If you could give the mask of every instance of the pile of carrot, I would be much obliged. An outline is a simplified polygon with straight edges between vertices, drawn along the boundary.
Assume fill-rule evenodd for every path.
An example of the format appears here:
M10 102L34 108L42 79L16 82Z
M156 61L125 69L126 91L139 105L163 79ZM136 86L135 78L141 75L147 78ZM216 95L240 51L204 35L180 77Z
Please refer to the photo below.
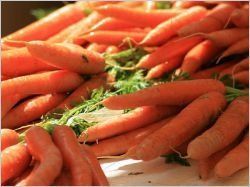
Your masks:
M1 145L2 185L109 185L96 157L120 156L146 161L174 152L185 154L186 158L197 161L199 174L203 180L213 175L221 178L228 177L240 170L248 167L249 151L248 145L249 111L249 99L248 95L249 83L249 5L244 2L205 2L180 1L168 3L169 9L158 9L161 2L151 1L115 2L78 2L66 5L43 18L3 38L1 43L2 53L1 58L2 80L1 93L2 97L1 114L2 129L1 134ZM131 71L143 70L146 80L155 82L152 86L129 94L111 96L102 101L102 105L111 110L133 110L117 118L102 122L88 128L77 138L72 129L62 124L55 125L51 135L36 123L42 116L58 109L69 110L90 97L92 91L99 88L110 89L110 76L105 70L106 55L115 54L130 48L131 46L145 49L148 53L140 59ZM225 79L231 80L230 86L239 88L233 95L233 99L228 100L228 88ZM26 131L24 141L14 129L30 127L29 123L35 123ZM86 8L93 11L88 15L83 13ZM171 78L166 82L162 82L167 75ZM183 75L188 75L187 81Z

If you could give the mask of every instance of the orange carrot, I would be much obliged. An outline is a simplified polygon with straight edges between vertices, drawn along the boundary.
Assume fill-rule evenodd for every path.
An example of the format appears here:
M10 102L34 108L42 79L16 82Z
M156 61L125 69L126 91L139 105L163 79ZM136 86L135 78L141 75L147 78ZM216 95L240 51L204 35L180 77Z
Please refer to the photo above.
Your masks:
M56 178L59 175L62 168L63 163L62 156L59 150L55 145L52 140L50 136L43 128L36 126L34 126L29 129L26 133L25 138L29 151L32 155L34 159L40 162L38 166L39 167L34 167L34 168L30 174L24 179L20 181L17 185L18 186L46 186L51 185Z
M173 18L161 23L149 32L140 44L142 45L149 46L161 45L162 44L175 35L176 35L178 30L184 26L197 21L204 17L206 13L206 9L201 7L192 7L183 13Z
M147 11L156 9L156 2L154 1L145 1L144 4L145 2L145 7Z
M102 102L104 106L110 109L122 109L133 108L141 106L160 105L168 105L179 106L188 104L201 95L212 91L216 91L221 93L225 93L225 86L219 81L211 79L201 79L199 80L188 80L165 83L157 85L129 94L120 95L116 96L112 96L106 99Z
M17 48L19 49L14 49L2 52L1 60L1 64L2 74L8 76L13 77L31 74L34 73L41 71L53 70L58 69L47 64L33 58L28 51L27 48Z
M249 85L249 71L247 70L248 71L243 71L235 74L234 76L233 74L233 80L234 78L237 82L247 85Z
M202 41L202 39L203 38L195 36L197 37L184 38L182 39L177 38L170 41L155 50L154 52L143 57L136 66L136 67L141 68L146 68L148 69L153 67L157 65L165 62L175 57L179 57L184 55L185 54L193 47Z
M183 9L189 8L195 6L205 6L206 8L206 3L201 1L176 1L175 3L174 1L173 8L185 8Z
M111 45L106 49L106 53L109 54L111 54L118 53L120 50L117 46Z
M108 46L103 44L91 43L87 48L87 50L96 52L100 53L104 53L106 50Z
M244 59L235 65L233 70L233 74L237 72L241 72L240 71L249 69L249 58L246 58Z
M161 128L150 135L138 145L137 145L136 149L135 154L138 159L145 160L150 160L155 158L163 154L180 145L193 137L203 130L209 123L211 119L212 119L220 113L226 105L226 101L224 97L221 93L215 92L208 92L210 93L201 96L195 100L185 108L178 114L171 121Z
M61 30L84 17L84 13L82 7L78 6L74 4L70 4L63 7L55 11L44 18L37 21L13 33L4 38L3 39L3 40L7 39L14 40L22 40L26 41L37 40L45 40L51 36L57 33Z
M228 4L219 4L209 12L207 14L204 18L197 22L192 23L189 25L187 25L179 30L178 33L181 36L186 36L197 33L208 33L223 29L227 22L231 14L235 8L235 7Z
M62 125L54 127L53 134L52 133L53 140L62 153L63 160L65 164L65 167L70 171L72 179L72 185L76 186L78 185L83 186L88 186L92 184L92 173L89 165L84 157L82 156L81 151L80 145L77 140L76 136L74 132L70 127Z
M234 148L224 156L225 157L221 159L215 167L215 173L217 177L221 177L221 178L230 176L239 170L246 168L249 166L249 136L247 135L244 139L239 145Z
M236 11L235 9L231 15L231 19L235 26L236 25L238 27L244 28L248 28L249 26L249 9L236 9Z
M176 58L174 58L164 63L157 65L148 71L146 78L147 79L152 79L161 77L163 74L168 73L172 71L180 66L182 62L182 58L178 57Z
M12 179L19 176L28 166L31 160L31 157L25 145L20 143L9 147L2 151L1 156L1 184L5 183L6 182L10 179Z
M96 11L106 16L112 17L126 21L129 21L142 26L146 26L153 27L164 21L173 17L181 13L183 11L181 10L155 10L147 11L136 9L129 8L121 6L113 5L105 5L94 9L96 10Z
M78 87L83 81L82 77L75 73L61 70L58 71L48 72L31 75L24 76L11 79L2 82L1 92L2 96L14 94L26 95L33 94L40 94L64 92L71 91Z
M224 112L218 119L215 124L201 135L197 137L188 145L188 149L187 151L190 158L195 159L203 159L208 157L214 153L221 150L234 141L240 134L248 125L249 117L249 112L248 107L249 103L248 101L248 97L239 97L232 102ZM230 129L230 133L227 131ZM206 149L203 149L205 145Z
M60 102L62 102L65 97L65 95L61 94L57 94L51 95L53 94L47 94L49 95L38 96L34 98L25 101L8 112L4 118L2 120L2 127L7 128L11 128L11 129L19 127L40 117L57 106Z
M91 142L102 139L111 137L112 136L117 135L145 126L160 120L174 114L178 112L180 108L179 107L171 106L148 106L144 107L141 107L134 110L126 114L125 114L118 118L113 118L112 120L108 120L100 123L96 125L90 127L79 136L79 141L81 142L86 141Z
M86 74L92 74L99 73L103 71L105 66L103 57L98 53L91 51L89 51L77 45L73 44L66 43L58 44L54 44L46 42L40 41L33 41L28 43L27 42L27 47L32 56L47 63L51 65L59 68L68 70L79 73Z
M9 129L1 129L1 151L2 151L6 148L16 144L19 142L19 135L16 131Z
M1 81L7 80L12 78L11 77L3 75L1 75Z
M98 186L109 186L109 183L100 165L100 164L97 159L93 151L87 145L83 144L81 146L82 152L86 159L89 164L92 171L93 177L93 185Z
M63 168L60 174L55 180L53 184L53 186L72 186L72 181L71 183L72 179L70 178L72 178L69 171L64 168L64 170Z

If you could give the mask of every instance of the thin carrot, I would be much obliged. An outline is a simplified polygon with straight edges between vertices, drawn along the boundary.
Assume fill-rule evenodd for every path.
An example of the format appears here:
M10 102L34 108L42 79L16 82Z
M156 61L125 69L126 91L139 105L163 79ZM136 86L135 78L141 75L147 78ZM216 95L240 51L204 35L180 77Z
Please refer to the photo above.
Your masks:
M31 156L28 151L27 147L23 144L20 143L9 147L2 151L1 156L1 184L5 183L6 182L10 179L12 179L19 176L28 166L31 160Z
M72 181L71 183L72 179L70 178L72 178L69 171L64 168L63 168L60 174L55 180L53 184L53 186L72 186Z
M178 30L184 26L197 21L204 17L206 13L206 9L202 7L192 7L183 13L175 17L164 22L163 22L150 31L141 42L140 44L146 46L150 46L161 45L175 35L176 35Z
M49 95L38 96L34 98L25 101L8 112L4 118L2 120L2 127L7 128L11 128L11 129L19 127L27 123L37 119L48 112L49 111L56 107L60 102L62 102L65 97L65 95L61 94L47 94Z
M19 77L7 80L2 82L1 92L2 96L14 94L26 95L35 94L57 93L71 91L78 87L83 81L82 77L75 73L61 70L57 71L55 71L36 74Z
M210 92L201 96L195 100L185 108L173 119L168 123L164 126L150 135L138 145L137 145L136 149L135 154L138 159L146 160L150 160L155 158L163 154L180 145L190 139L196 135L200 132L209 124L210 120L217 116L226 105L226 101L224 97L221 93L215 92Z
M92 74L99 73L103 71L104 71L104 66L105 66L103 57L98 53L91 51L85 49L77 45L73 44L66 43L58 44L54 44L46 42L40 41L33 41L28 43L27 42L27 47L32 56L49 64L56 67L79 73L86 74Z
M203 159L208 157L214 153L221 150L234 141L240 134L248 125L249 117L249 112L248 107L249 103L248 101L248 97L239 97L232 102L224 112L218 119L215 124L201 135L195 138L188 146L188 154L190 158L195 159ZM205 145L206 149L203 149ZM230 128L230 133L229 131Z
M53 140L62 153L63 160L65 164L65 167L70 171L72 179L72 185L76 185L75 186L79 185L83 186L84 185L88 186L92 184L92 173L89 165L84 157L82 156L81 151L80 145L77 140L76 136L74 132L70 127L62 125L54 127L53 134L52 133Z
M9 129L1 129L1 151L2 151L6 148L16 144L19 142L19 135L16 131Z
M237 27L244 28L248 28L249 26L249 9L237 9L233 11L231 15L231 19L235 26L236 25Z
M225 86L219 81L211 79L201 79L199 80L188 80L165 83L157 85L129 94L120 95L116 96L112 96L106 99L102 102L104 106L110 109L122 109L133 108L141 106L160 105L166 105L179 106L188 104L201 95L212 91L216 91L221 93L225 93Z
M249 85L249 71L247 70L248 71L244 71L234 74L233 76L233 80L234 78L237 82L247 85Z
M100 53L104 53L106 50L108 46L103 44L92 43L88 45L90 46L87 47L87 50L92 51L94 51Z
M37 126L33 126L35 127L32 127L26 132L25 136L25 140L27 144L29 151L32 155L34 159L40 162L38 166L39 167L34 167L34 168L30 174L24 179L20 181L17 185L18 186L46 186L51 185L56 178L59 175L62 168L63 163L62 156L59 150L55 145L52 140L50 135L42 128Z
M147 106L145 107L141 107L134 110L126 114L125 114L118 118L114 118L111 120L105 121L98 124L90 127L79 136L78 140L81 142L85 141L92 142L98 140L104 139L112 136L117 135L145 126L160 120L174 114L178 112L180 108L179 107L171 106Z
M222 178L224 177L228 177L230 176L239 170L243 169L248 167L249 163L249 136L247 135L239 145L234 148L224 156L225 157L221 159L215 167L215 175Z
M121 50L116 46L114 45L110 45L106 50L107 55L108 54L112 54L117 53Z

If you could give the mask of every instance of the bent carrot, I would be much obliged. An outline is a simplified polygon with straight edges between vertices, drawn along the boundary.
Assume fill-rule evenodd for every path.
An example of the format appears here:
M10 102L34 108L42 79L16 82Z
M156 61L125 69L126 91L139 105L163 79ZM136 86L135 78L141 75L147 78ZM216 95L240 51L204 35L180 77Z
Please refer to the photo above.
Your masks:
M141 106L160 105L167 105L178 106L185 105L189 103L201 95L209 92L216 91L224 94L225 90L225 87L222 82L216 80L210 79L201 79L199 80L188 80L165 83L157 85L129 94L120 95L116 96L112 96L106 99L102 102L104 106L110 109L122 109L133 108ZM192 92L189 91L192 90Z
M70 171L72 179L72 185L85 185L87 186L92 184L92 173L89 165L86 160L82 155L81 153L81 149L74 132L70 127L62 125L54 127L53 134L52 133L53 140L61 152L62 154L63 160L67 169Z
M249 9L237 9L233 11L231 15L231 19L235 26L236 25L237 27L244 28L248 28L249 26Z
M47 94L49 95L38 96L34 98L25 101L8 112L6 115L2 120L2 127L7 128L11 128L11 129L19 127L40 117L57 106L60 102L62 102L65 97L65 95L61 94Z
M174 114L178 112L180 108L179 107L171 106L148 106L144 107L141 107L134 110L128 113L123 115L119 118L114 118L111 120L105 121L98 124L90 127L79 136L78 140L81 142L85 141L92 142L98 140L104 139L112 136L117 135L136 129L150 124L160 120Z
M16 131L9 129L1 129L1 151L2 151L6 148L16 144L19 142L19 135Z
M201 96L195 100L185 108L178 114L171 121L161 128L150 135L139 144L136 148L135 154L137 158L145 161L153 159L171 150L171 148L174 148L189 140L200 132L209 124L210 120L217 116L226 105L226 101L224 97L221 93L215 92L208 92L210 93Z
M40 162L38 166L34 168L30 174L25 178L18 183L17 182L17 186L44 186L51 185L56 178L59 175L63 165L62 156L59 150L55 145L52 140L50 136L43 128L37 126L33 126L35 127L31 127L26 133L25 135L25 139L29 151L34 158L36 160Z
M59 93L71 91L78 87L83 81L82 77L76 73L60 70L57 71L47 72L19 77L7 80L2 82L1 92L2 96L14 94L26 95L35 94L36 94Z

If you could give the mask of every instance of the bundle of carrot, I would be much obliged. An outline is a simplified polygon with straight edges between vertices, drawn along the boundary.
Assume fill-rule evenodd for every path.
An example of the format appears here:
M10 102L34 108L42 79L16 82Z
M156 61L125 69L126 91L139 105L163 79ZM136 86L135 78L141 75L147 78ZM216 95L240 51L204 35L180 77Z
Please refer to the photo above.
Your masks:
M147 161L162 156L176 160L180 163L187 163L186 158L197 161L201 179L207 179L212 172L218 177L227 177L248 166L248 136L246 132L249 124L249 99L248 95L249 79L249 8L246 2L223 2L219 1L207 2L178 1L174 2L143 1L113 2L77 2L65 6L24 28L3 38L1 62L2 76L2 109L1 116L3 129L1 133L2 151L2 184L33 185L109 185L96 158L129 158ZM11 172L6 172L10 168L16 168Z

